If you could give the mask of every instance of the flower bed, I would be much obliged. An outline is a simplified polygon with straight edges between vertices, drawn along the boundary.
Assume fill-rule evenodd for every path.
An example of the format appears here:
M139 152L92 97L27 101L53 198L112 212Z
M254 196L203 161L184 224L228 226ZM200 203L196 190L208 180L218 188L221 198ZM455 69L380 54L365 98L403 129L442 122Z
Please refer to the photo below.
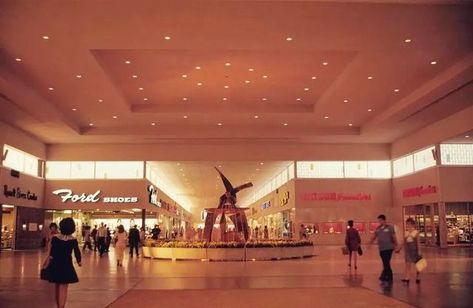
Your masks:
M208 242L198 241L194 242L186 241L147 241L143 249L143 253L145 257L164 259L189 260L200 260L205 259L219 261L269 260L273 260L308 257L313 255L313 243L310 241L294 241L271 240L267 241L231 242Z

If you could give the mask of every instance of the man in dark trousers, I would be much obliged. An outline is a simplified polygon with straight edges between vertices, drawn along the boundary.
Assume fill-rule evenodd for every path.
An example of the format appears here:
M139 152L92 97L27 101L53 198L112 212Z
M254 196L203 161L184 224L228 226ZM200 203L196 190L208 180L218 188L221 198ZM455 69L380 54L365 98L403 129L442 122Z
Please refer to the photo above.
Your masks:
M130 229L129 236L129 242L130 256L133 257L133 250L134 248L137 256L138 257L139 255L139 251L138 249L140 241L140 236L138 228L137 230L137 225L135 225Z
M393 274L390 262L392 257L393 252L397 249L398 245L395 231L394 226L387 224L385 215L382 214L378 216L379 225L374 234L372 239L370 243L372 244L376 239L378 243L380 256L383 266L383 270L379 278L382 283L392 284L393 280Z
M161 230L158 225L154 225L156 226L153 228L151 232L152 234L152 239L154 240L158 240L159 238L159 237Z

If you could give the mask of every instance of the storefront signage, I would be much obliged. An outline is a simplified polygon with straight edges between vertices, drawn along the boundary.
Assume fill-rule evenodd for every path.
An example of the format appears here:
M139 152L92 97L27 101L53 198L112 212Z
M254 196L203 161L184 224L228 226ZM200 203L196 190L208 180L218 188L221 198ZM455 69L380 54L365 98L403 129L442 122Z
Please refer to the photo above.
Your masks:
M261 207L263 210L266 209L270 208L271 206L271 202L269 201L265 202L264 202Z
M25 192L21 191L21 189L19 187L8 190L8 185L4 185L4 192L3 192L5 197L11 197L19 199L23 199L36 201L38 198L35 193L31 193L29 190Z
M333 192L309 192L301 194L301 199L304 201L371 201L372 199L371 194L362 193L352 194L341 193Z
M424 187L425 186L420 186L412 188L404 189L402 192L402 194L403 198L416 197L421 197L422 195L431 194L435 194L437 191L436 186L428 185L430 186Z
M289 191L285 192L282 198L281 200L280 198L280 206L283 206L288 204L289 200Z
M154 205L158 207L162 207L161 201L159 200L158 199L158 191L156 187L152 185L149 185L147 191L148 189L149 197L149 203Z
M101 201L105 203L134 203L138 202L138 197L108 197L110 196L100 198L101 191L97 189L96 193L88 194L83 193L79 195L77 194L73 194L72 190L68 189L59 189L52 192L54 194L60 196L63 203L70 201L74 203L78 202L79 203L95 203Z

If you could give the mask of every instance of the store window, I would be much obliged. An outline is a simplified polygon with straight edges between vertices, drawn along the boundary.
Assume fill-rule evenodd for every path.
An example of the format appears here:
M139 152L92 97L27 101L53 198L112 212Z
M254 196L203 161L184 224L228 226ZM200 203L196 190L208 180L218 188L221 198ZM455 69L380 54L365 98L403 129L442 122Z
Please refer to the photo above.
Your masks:
M461 202L463 203L446 203L446 212L447 234L447 241L449 245L469 245L473 244L473 203Z
M436 165L436 161L434 155L435 147L433 146L426 149L420 151L413 154L414 166L414 171L418 172L417 171L431 167Z
M95 179L137 179L144 178L144 161L97 161L95 165Z
M378 178L383 179L390 178L392 177L391 168L391 161L367 161L368 178Z
M95 168L95 163L92 161L83 161L79 162L71 162L71 179L92 179L94 178Z
M413 155L407 155L407 156L397 159L393 161L393 169L394 177L397 177L412 173L414 172L414 170Z
M39 166L39 159L36 157L27 153L10 146L4 145L3 151L4 155L7 152L6 158L3 161L3 166L34 176L38 176Z
M71 175L71 162L61 161L50 161L46 162L46 178L49 179L69 179Z
M345 161L344 164L344 169L345 177L348 178L367 178L368 176L368 169L367 162L365 161Z
M301 161L297 163L297 172L298 178L344 178L343 161Z
M473 165L473 144L440 144L441 160L441 165Z

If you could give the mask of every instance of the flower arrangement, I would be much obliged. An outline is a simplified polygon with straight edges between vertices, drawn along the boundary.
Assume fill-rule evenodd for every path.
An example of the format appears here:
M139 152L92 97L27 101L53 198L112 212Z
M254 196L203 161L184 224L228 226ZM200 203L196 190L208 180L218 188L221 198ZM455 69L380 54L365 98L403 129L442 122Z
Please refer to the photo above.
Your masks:
M270 247L274 248L287 247L292 247L313 246L313 242L308 240L274 240L254 241L253 240L246 242L216 242L194 241L145 241L145 247L177 248L246 248L257 248Z

